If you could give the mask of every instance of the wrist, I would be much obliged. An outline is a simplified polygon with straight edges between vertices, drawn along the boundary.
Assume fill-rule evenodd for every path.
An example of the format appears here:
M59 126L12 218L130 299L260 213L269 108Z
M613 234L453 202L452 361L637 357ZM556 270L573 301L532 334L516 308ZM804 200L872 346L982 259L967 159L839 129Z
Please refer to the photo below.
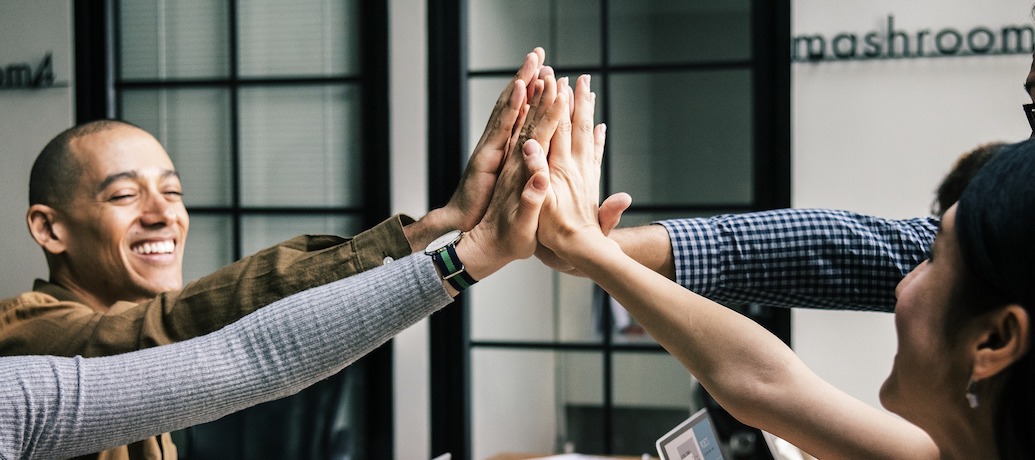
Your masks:
M405 237L410 246L412 253L422 252L431 242L445 233L457 227L449 225L443 215L444 211L440 208L431 211L419 220L404 226L403 231Z
M459 258L463 260L468 272L475 280L481 280L486 278L491 275L511 261L505 257L497 254L489 249L497 247L491 244L487 245L483 243L487 241L477 229L468 233L462 241L455 247Z

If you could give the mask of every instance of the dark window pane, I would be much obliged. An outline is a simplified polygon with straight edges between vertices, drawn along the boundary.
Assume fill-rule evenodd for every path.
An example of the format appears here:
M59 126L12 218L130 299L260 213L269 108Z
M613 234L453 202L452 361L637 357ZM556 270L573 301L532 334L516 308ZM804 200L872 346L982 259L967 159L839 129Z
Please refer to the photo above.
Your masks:
M751 13L749 0L653 0L649 1L633 0L612 0L610 4L610 60L612 65L679 63L688 62L745 60L751 57L750 35Z
M553 66L586 66L599 65L601 58L600 35L600 0L480 0L468 3L469 66L472 70L516 68L521 62L522 57L537 46L543 47L547 54L546 63Z
M610 163L611 190L629 192L638 205L750 204L753 198L751 71L725 70L721 71L677 72L612 75L610 84L612 105L605 156Z

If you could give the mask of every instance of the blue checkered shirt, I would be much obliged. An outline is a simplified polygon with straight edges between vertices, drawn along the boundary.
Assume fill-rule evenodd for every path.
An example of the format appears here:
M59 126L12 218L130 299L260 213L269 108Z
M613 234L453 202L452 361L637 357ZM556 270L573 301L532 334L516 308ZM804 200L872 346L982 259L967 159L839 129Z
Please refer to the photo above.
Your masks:
M767 306L884 311L894 311L896 284L914 267L927 258L939 221L932 217L903 220L889 220L842 211L819 209L783 209L770 211L704 218L680 219L656 222L668 229L675 262L676 281L684 287L721 303L756 304Z

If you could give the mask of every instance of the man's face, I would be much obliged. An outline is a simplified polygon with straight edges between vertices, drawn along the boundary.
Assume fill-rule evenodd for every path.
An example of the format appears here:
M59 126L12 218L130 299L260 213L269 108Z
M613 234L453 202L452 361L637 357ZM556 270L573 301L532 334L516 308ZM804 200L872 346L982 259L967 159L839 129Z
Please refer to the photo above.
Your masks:
M76 138L69 146L82 165L83 173L76 187L70 206L58 213L67 231L64 260L69 268L66 283L75 285L104 302L120 300L143 301L165 291L179 289L182 285L183 249L189 226L189 220L182 198L181 184L170 159L161 145L149 134L133 127L119 127Z

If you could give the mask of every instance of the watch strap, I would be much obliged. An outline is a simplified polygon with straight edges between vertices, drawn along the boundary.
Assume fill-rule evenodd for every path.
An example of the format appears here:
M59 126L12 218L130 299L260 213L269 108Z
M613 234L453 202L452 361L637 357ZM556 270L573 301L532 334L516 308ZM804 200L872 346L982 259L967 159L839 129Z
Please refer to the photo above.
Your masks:
M458 291L462 291L468 288L477 282L465 269L455 250L455 245L450 244L432 253L431 256L443 279L449 283L452 287Z

